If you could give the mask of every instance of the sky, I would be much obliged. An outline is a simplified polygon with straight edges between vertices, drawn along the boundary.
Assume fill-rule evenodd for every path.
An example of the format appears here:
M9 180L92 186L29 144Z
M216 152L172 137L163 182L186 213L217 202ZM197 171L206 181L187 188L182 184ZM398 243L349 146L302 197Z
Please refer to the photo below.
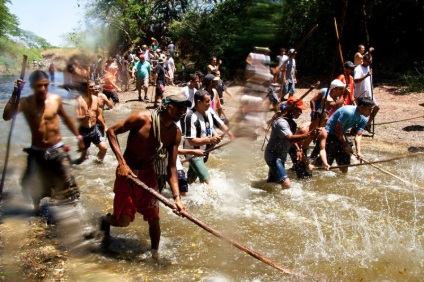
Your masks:
M45 39L51 44L55 46L62 46L67 43L63 40L62 35L71 32L80 25L80 23L84 16L84 9L85 1L81 0L11 0L11 3L7 4L10 12L18 17L20 23L19 27L22 29L32 31L37 35ZM77 7L79 3L81 7Z

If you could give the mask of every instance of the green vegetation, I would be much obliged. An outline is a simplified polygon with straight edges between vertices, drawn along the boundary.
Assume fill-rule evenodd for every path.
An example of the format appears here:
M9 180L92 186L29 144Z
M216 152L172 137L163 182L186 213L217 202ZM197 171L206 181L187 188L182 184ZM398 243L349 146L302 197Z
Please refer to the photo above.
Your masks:
M204 71L211 55L215 55L224 61L222 69L227 78L243 76L246 55L256 46L270 47L274 61L280 47L295 48L311 28L318 24L318 30L299 48L297 59L299 75L304 76L317 76L329 79L336 61L335 75L343 70L337 51L337 42L334 25L334 17L337 21L345 60L352 60L359 44L375 47L373 68L377 70L379 81L400 82L410 89L424 89L422 74L424 41L419 39L424 38L424 6L421 1L413 0L398 1L394 0L357 1L347 0L159 0L140 1L136 0L86 0L86 19L87 29L70 33L67 38L71 45L98 53L124 53L142 44L150 44L153 36L163 49L172 40L177 45L180 57L197 69ZM51 46L44 40L29 32L18 30L16 17L10 14L5 4L8 0L0 0L0 64L16 61L22 53L20 50L26 46L31 49L30 59L40 58L37 49L44 49ZM13 46L12 38L22 41L17 48Z
M29 61L42 59L41 50L52 47L45 39L38 36L32 32L20 29L18 27L19 22L15 15L11 14L6 4L10 0L0 0L0 74L12 74L20 71L23 54L27 55Z

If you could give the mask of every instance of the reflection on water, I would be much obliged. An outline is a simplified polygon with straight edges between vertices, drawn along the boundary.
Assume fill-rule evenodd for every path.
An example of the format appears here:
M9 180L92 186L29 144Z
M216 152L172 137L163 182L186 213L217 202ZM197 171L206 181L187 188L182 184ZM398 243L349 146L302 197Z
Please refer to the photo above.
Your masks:
M307 180L297 180L294 173L289 172L293 180L293 188L281 192L278 185L266 183L267 169L261 150L263 139L253 142L239 140L212 154L208 162L212 178L212 185L195 184L189 187L189 194L184 200L190 212L207 224L285 267L301 273L336 281L350 281L363 279L367 281L419 281L424 275L423 214L424 190L407 185L369 166L352 167L347 175L331 171L314 172L314 178ZM165 207L161 207L162 234L160 263L146 258L150 243L147 225L139 216L128 228L112 228L113 239L110 254L96 254L74 260L77 265L71 277L81 280L100 278L113 281L117 272L130 281L145 279L155 281L265 281L298 280L287 276L214 237L185 219L179 218ZM75 175L82 192L82 205L88 218L95 224L99 215L112 211L113 187L116 162L112 152L108 151L104 164L100 165L94 163L97 150L93 146L90 159L75 169ZM19 190L19 180L25 166L25 156L21 149L29 144L30 134L23 118L19 116L14 134L6 190ZM395 161L379 165L391 172L424 188L424 162L422 158ZM404 153L384 146L377 146L370 140L365 140L364 151L369 160L383 159ZM123 104L113 110L105 112L105 117L110 125L125 117L136 108ZM57 87L50 90L62 95L66 102L65 109L74 116L73 101L67 99L67 92ZM75 138L62 126L65 139L72 147L71 156L77 158ZM0 136L1 163L5 152L6 133ZM2 88L0 96L0 102L2 110L11 92L4 93ZM10 123L1 121L0 126L3 133L8 131ZM119 144L125 144L127 136L122 136ZM163 193L170 198L171 192L167 190ZM28 95L29 91L27 86L24 95Z

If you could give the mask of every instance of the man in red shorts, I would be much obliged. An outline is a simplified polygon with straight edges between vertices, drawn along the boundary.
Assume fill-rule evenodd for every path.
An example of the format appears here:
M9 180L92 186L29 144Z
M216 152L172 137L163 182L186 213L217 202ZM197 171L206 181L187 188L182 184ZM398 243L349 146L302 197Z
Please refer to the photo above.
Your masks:
M113 214L102 217L100 229L104 232L104 243L108 245L110 236L110 226L127 227L134 220L136 212L142 214L144 220L148 222L151 242L152 256L157 259L160 237L159 210L158 200L153 196L127 179L131 177L137 177L151 188L158 190L157 174L158 166L166 170L168 182L172 190L174 201L178 211L184 210L185 206L181 201L179 193L176 159L181 138L181 133L174 122L178 121L185 115L187 107L191 107L191 103L182 93L168 96L163 102L163 107L151 111L145 110L132 113L129 117L110 127L106 132L112 149L118 161L118 166L116 172L116 178L114 186L114 209ZM118 141L117 135L122 134L129 131L125 152L122 154ZM164 162L168 153L168 162Z

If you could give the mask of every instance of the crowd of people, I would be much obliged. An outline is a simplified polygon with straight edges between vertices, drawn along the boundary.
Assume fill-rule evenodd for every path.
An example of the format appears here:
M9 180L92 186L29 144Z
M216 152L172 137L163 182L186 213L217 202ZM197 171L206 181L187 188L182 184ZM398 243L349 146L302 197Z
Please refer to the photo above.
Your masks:
M77 203L80 195L75 179L71 172L72 164L79 164L87 159L88 149L92 143L98 147L97 162L102 164L108 148L106 137L118 163L114 188L113 212L101 217L100 222L104 246L110 243L110 227L126 227L133 221L138 211L148 223L153 257L157 257L160 239L159 207L157 198L134 184L128 178L137 178L159 193L168 181L178 213L186 209L180 197L187 194L189 185L197 180L201 183L210 184L212 178L206 165L209 154L226 136L231 141L240 136L231 128L244 125L256 132L266 124L271 132L264 154L265 162L270 169L267 181L280 183L284 190L292 185L284 164L290 156L294 170L299 178L311 177L313 169L318 166L328 169L335 159L339 165L349 164L352 155L362 160L361 140L364 130L370 130L370 122L379 109L372 91L372 54L359 48L361 59L356 65L350 61L344 62L345 71L332 81L329 87L320 89L310 101L310 121L300 126L294 121L308 108L302 100L295 96L297 79L296 60L297 51L281 49L277 67L270 68L269 48L258 47L248 55L246 70L246 90L240 101L240 111L236 120L229 120L223 108L225 87L219 73L222 61L212 56L205 75L200 71L190 74L188 84L181 88L178 94L164 95L166 85L173 85L176 68L173 58L177 51L172 41L168 46L166 53L162 52L154 40L151 47L143 45L133 53L111 56L105 63L99 55L97 63L84 63L77 57L72 57L64 73L64 88L76 92L76 116L79 128L64 110L60 96L48 92L49 76L45 71L35 70L29 77L29 82L34 94L16 101L17 91L25 83L21 80L17 81L12 95L4 110L3 118L9 121L16 112L23 112L32 134L31 147L27 149L28 163L22 182L24 192L32 198L35 212L40 213L40 199L49 197L68 207ZM137 91L139 101L147 102L149 85L155 87L153 107L131 113L128 117L109 127L104 117L105 108L111 109L120 101L118 91ZM59 124L59 116L76 138L81 155L79 159L72 162L63 142ZM119 145L118 135L129 132L127 143L123 151ZM266 121L262 113L268 111L270 103L276 112L271 120ZM348 131L354 138L356 154L348 135ZM189 162L187 177L182 162ZM308 149L313 142L315 146L308 157ZM131 77L135 83L135 89L131 89ZM348 172L347 167L343 167L341 172ZM185 155L185 160L180 159L178 155Z

